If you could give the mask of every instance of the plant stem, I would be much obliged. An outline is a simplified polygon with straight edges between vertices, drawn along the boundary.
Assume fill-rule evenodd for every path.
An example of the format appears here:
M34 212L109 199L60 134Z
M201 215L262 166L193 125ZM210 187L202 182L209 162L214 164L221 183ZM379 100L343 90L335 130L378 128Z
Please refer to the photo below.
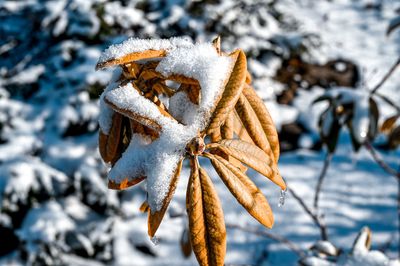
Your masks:
M327 228L325 223L321 218L321 217L314 213L305 203L289 186L288 189L288 190L299 203L310 217L311 217L315 224L319 227L321 236L321 239L326 241L328 238Z
M391 175L393 175L400 183L400 172L398 172L387 164L386 164L373 147L369 141L368 141L364 144L366 148L371 154L376 163L385 171Z
M399 57L392 67L389 70L379 83L374 87L370 93L372 95L376 93L376 92L386 81L393 73L400 63L400 57Z
M283 236L272 234L266 231L253 228L249 227L246 227L234 224L226 224L226 228L237 229L246 232L254 234L263 236L284 244L291 250L297 254L300 258L302 258L306 257L306 255L304 251L297 245Z
M313 205L315 210L317 211L318 209L319 196L322 186L322 185L328 169L333 156L333 153L329 152L326 155L323 167L319 176L318 181L315 192L314 201Z
M384 95L381 95L383 94L377 92L377 93L374 94L379 97L384 101L395 109L396 109L397 112L400 113L400 107L395 104L394 102Z
M384 162L372 145L368 140L365 144L366 149L370 152L373 158L382 169L391 175L395 177L398 183L397 202L398 222L400 227L400 169L397 171Z

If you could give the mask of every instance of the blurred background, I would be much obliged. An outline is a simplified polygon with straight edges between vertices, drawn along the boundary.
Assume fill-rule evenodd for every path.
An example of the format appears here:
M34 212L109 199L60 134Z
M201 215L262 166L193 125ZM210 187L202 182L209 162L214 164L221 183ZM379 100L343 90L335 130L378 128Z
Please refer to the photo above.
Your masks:
M198 42L208 42L220 35L224 52L241 47L246 53L255 88L270 110L279 132L282 153L279 166L292 191L286 193L284 206L278 206L283 198L279 189L254 172L250 172L253 179L267 197L275 214L275 227L271 230L265 229L249 216L230 194L209 167L208 171L216 184L224 209L228 235L227 265L385 265L399 257L400 171L400 69L395 69L400 53L400 0L270 0L262 1L240 0L151 0L147 1L133 0L106 1L102 0L0 0L0 265L197 265L194 255L185 259L180 247L182 233L187 226L185 216L185 189L189 172L188 167L184 167L179 187L154 242L148 238L146 216L138 211L145 196L143 186L119 192L106 189L107 167L101 160L97 149L99 104L97 99L111 78L112 70L95 71L95 65L102 51L111 44L121 42L129 37L148 38L168 38L174 36L186 36ZM358 249L353 244L359 232L366 225L372 230L372 251Z

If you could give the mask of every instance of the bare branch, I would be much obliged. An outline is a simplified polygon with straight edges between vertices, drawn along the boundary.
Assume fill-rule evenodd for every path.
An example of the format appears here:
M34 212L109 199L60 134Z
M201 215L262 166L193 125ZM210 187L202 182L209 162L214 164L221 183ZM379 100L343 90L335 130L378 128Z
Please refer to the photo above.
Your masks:
M299 203L310 217L311 217L315 224L320 228L321 238L323 240L328 240L327 228L325 222L323 221L321 216L319 216L313 212L299 196L289 187L288 186L288 190Z
M333 153L329 152L326 155L323 167L319 176L318 181L315 192L314 201L313 205L316 211L317 209L318 211L318 206L319 196L322 186L323 181L325 177L331 161L333 156Z
M235 224L226 224L226 228L237 229L246 232L258 235L269 238L278 242L284 244L291 250L297 254L300 258L302 258L306 257L306 253L297 245L293 242L282 236L274 234L272 234L264 230L256 229L257 228L246 227Z
M374 94L379 97L384 101L395 109L396 109L397 112L400 113L400 107L398 106L391 100L386 96L382 94L377 92L377 93Z
M371 144L371 143L367 141L365 144L366 149L370 152L373 158L380 167L385 171L391 175L395 177L400 183L400 172L398 172L387 164L388 163L385 163L378 153Z
M371 95L375 94L378 89L382 86L393 73L395 70L400 64L400 57L399 57L392 67L389 70L379 83L372 89L370 93Z

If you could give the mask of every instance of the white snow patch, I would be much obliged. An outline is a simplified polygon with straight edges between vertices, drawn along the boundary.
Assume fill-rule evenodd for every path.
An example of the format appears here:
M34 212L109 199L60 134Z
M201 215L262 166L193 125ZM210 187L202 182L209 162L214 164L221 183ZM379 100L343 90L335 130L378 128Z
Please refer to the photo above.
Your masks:
M64 211L58 203L54 201L51 201L44 204L37 208L30 210L25 219L18 233L21 238L29 242L34 242L35 240L39 240L47 243L55 241L56 237L58 233L63 232L74 229L75 225L71 218L66 215Z
M232 62L231 58L224 56L220 56L219 57L213 45L204 43L206 44L198 44L193 47L188 48L186 47L178 48L167 55L159 64L156 70L165 76L173 74L180 74L198 80L201 88L201 106L208 109L212 107L219 92L221 92L221 88L226 78Z

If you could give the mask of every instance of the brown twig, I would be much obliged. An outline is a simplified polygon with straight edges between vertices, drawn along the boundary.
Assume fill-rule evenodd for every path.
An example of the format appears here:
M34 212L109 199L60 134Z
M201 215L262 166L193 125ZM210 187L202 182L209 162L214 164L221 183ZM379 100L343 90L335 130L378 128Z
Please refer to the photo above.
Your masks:
M383 160L377 152L373 147L369 141L365 142L365 144L366 149L371 153L371 154L376 163L385 171L391 175L392 175L397 178L397 179L400 183L400 172L398 172L387 164Z
M313 205L315 210L318 210L319 195L322 187L322 184L326 175L328 169L334 153L328 152L325 158L324 164L318 179L318 181L315 192L314 201Z
M300 258L302 258L306 257L306 253L297 245L291 241L286 238L279 235L272 234L266 231L253 228L249 227L245 227L235 224L226 224L226 228L237 229L246 232L266 237L286 245L289 249L296 253Z
M379 83L371 90L370 94L372 95L376 93L376 92L386 81L393 73L395 70L400 64L400 57L399 57L392 67L389 70Z
M310 217L311 217L315 224L319 227L321 235L321 239L324 240L328 240L328 236L327 229L325 222L321 219L321 216L319 216L313 212L299 196L289 187L288 186L288 190L299 203Z

